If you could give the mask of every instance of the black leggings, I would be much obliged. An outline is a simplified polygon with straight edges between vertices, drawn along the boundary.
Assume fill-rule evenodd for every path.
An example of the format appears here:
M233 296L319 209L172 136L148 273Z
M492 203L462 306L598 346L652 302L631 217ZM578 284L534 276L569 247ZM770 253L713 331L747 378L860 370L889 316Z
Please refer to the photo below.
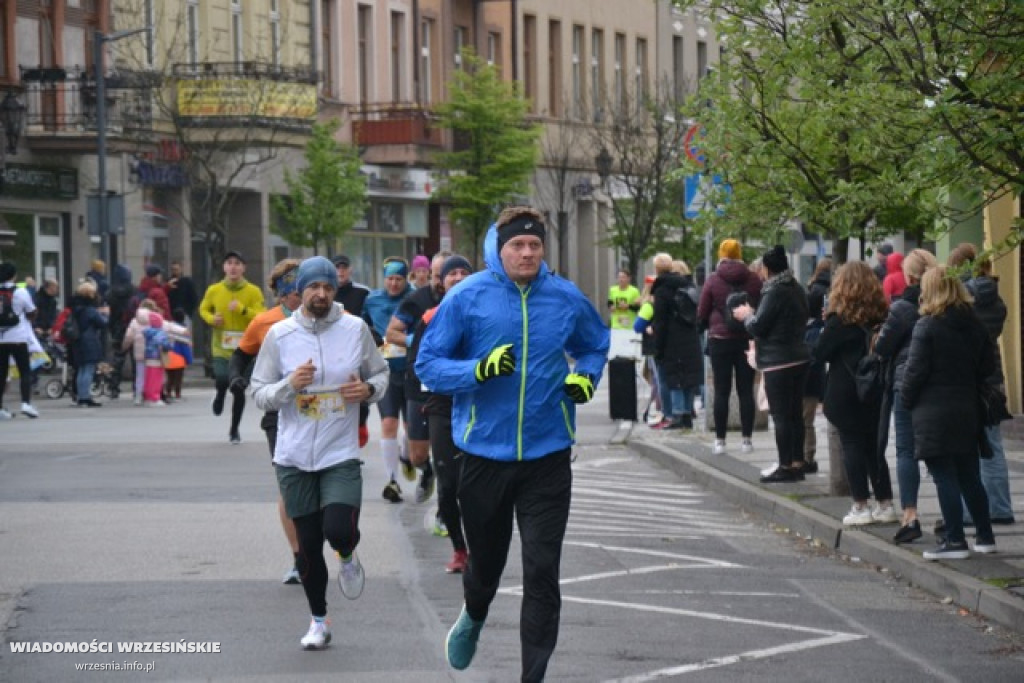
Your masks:
M23 403L31 403L32 375L30 364L30 356L27 343L0 343L0 407L2 407L2 394L6 388L9 371L9 360L13 355L19 374L21 399Z
M349 556L358 544L360 536L358 524L360 511L358 507L333 502L314 514L293 518L299 540L299 551L296 564L301 576L302 585L313 616L322 617L327 614L326 590L328 579L328 571L323 552L323 544L326 539L334 550L344 556Z
M755 374L746 357L747 344L745 340L720 340L712 339L709 343L715 395L713 410L716 438L722 440L726 437L729 409L729 403L734 373L739 406L742 437L748 437L752 435L755 414L754 391L754 382Z
M451 417L429 414L428 421L430 446L434 461L434 469L436 473L438 504L439 514L448 531L449 537L455 550L465 550L466 546L462 529L462 521L457 497L460 460L463 456L454 443L451 432Z

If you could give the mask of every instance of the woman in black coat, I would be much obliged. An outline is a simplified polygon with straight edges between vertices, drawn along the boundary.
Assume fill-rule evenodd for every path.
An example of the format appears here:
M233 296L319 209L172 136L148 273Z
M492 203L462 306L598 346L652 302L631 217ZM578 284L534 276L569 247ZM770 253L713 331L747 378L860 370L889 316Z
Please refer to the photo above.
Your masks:
M788 259L782 246L778 245L761 257L767 276L756 313L748 303L734 309L733 315L742 322L754 339L757 366L762 372L770 412L775 428L779 468L761 477L763 483L800 481L804 478L803 444L804 440L803 395L810 354L804 338L809 309L806 293L789 268Z
M803 395L804 441L804 474L816 473L818 469L816 458L816 433L814 424L817 408L823 399L826 369L824 362L812 361L809 365ZM808 306L808 318L804 336L809 349L813 350L824 324L823 312L831 284L832 270L832 259L824 258L818 261L809 283L807 292Z
M654 332L654 356L662 389L663 405L667 388L669 395L670 412L664 413L668 423L654 426L663 429L692 429L693 402L703 379L703 355L697 330L696 301L687 297L693 305L689 316L680 313L676 294L679 290L696 292L688 267L681 260L677 265L670 262L675 272L660 272L652 288L654 313L652 321ZM659 267L658 256L654 266Z
M72 313L80 331L78 340L72 343L72 354L76 368L77 405L82 406L97 407L102 405L92 399L90 391L93 377L97 364L104 359L104 333L108 324L108 307L98 308L97 287L94 283L87 281L79 285L71 302Z
M852 371L867 352L874 327L882 323L886 316L887 306L881 286L875 274L865 262L847 262L836 272L830 292L825 324L814 351L815 360L829 363L824 398L824 415L838 430L843 453L843 461L854 504L843 520L845 525L861 525L896 522L899 518L892 505L893 494L887 463L876 445L881 404L877 401L861 401L858 395ZM873 511L869 506L869 483L878 504Z
M895 543L909 543L923 536L917 514L918 495L920 487L920 465L914 454L914 440L911 411L903 404L900 388L909 351L912 332L919 317L920 281L925 271L938 265L935 258L930 252L916 248L907 255L902 264L904 277L908 285L904 292L892 302L888 316L882 326L874 350L887 363L886 383L879 426L879 447L884 451L886 445L889 420L890 410L893 418L894 442L897 458L897 479L899 484L900 502L903 511L901 525L893 539Z
M979 439L981 428L977 402L978 387L993 371L995 364L994 348L987 331L972 310L970 297L960 280L948 274L944 265L925 272L921 285L921 318L914 327L900 390L904 405L912 411L915 456L926 463L935 484L945 527L945 536L936 548L923 554L925 559L963 559L969 556L963 525L962 498L973 518L976 527L975 552L990 553L996 551L986 493L979 474Z

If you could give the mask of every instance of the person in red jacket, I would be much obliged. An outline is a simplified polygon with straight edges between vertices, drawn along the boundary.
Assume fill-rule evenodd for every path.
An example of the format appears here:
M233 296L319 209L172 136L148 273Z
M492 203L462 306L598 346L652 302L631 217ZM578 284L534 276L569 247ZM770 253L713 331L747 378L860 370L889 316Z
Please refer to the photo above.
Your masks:
M886 257L887 274L883 281L883 293L888 303L892 303L895 299L899 298L907 287L907 283L903 272L902 265L904 257L901 253L893 253Z

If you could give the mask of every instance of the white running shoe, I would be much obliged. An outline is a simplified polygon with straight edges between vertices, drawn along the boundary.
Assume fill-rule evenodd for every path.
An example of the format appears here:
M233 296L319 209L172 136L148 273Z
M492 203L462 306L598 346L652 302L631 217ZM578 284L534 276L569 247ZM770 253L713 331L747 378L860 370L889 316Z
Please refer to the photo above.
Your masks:
M741 452L745 454L753 453L754 448L752 442L750 438L743 438L741 446Z
M876 521L873 516L870 507L866 505L861 507L854 504L848 513L843 517L843 524L849 526L860 526L872 524Z
M771 475L781 466L777 462L772 465L768 467L761 470L760 475L766 477Z
M716 439L712 451L714 455L720 455L725 453L726 448L726 444L725 440Z
M981 554L994 554L997 550L996 545L994 540L987 542L983 542L976 539L973 548L974 552Z
M893 523L900 521L900 516L896 511L893 505L891 503L887 505L877 505L872 512L872 517L875 522L884 524Z
M13 415L8 411L6 409L0 408L0 420L9 420L13 418Z
M363 591L365 582L365 576L363 568L354 550L348 562L341 560L339 554L340 566L338 578L339 586L343 595L350 600L354 600L360 597Z
M300 641L304 649L309 650L315 650L324 649L331 640L330 622L327 620L318 621L314 618L311 622L308 632Z
M38 418L39 414L35 407L28 403L21 403L21 413L26 416L30 418Z

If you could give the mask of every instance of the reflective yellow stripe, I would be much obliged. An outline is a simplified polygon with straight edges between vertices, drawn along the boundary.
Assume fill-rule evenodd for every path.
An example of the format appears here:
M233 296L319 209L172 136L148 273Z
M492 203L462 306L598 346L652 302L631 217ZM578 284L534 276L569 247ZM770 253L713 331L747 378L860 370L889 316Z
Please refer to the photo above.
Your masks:
M562 410L563 416L568 433L571 439L575 440L575 434L572 425L570 417L569 412L564 401L560 401L560 406Z
M464 442L468 442L470 433L475 423L475 404L471 406L470 418L467 424L467 426L464 432Z
M520 373L521 377L519 401L519 407L517 430L517 459L521 461L523 458L523 429L525 400L526 378L526 371L528 356L528 316L527 297L531 288L528 287L525 291L520 287L521 301L521 307L523 319L523 339L522 360Z

